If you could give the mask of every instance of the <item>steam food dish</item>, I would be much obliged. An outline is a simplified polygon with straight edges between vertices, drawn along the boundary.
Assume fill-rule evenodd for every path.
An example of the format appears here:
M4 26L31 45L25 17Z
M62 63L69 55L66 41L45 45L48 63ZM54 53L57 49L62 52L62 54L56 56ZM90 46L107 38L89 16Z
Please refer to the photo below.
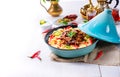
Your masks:
M48 46L53 53L61 57L66 58L73 58L85 55L91 52L92 52L96 45L98 41L98 40L82 32L75 26L65 25L67 26L61 26L53 29L48 32L45 37L45 41Z
M95 39L88 35L84 33L79 29L77 28L73 28L70 26L69 26L65 28L60 28L54 31L53 32L50 36L48 40L48 42L51 46L61 49L76 49L85 47L91 45L93 42L94 44Z
M57 19L53 25L53 27L57 27L61 26L65 25L63 26L70 24L77 19L78 16L75 14L69 14L71 15L67 15L62 18Z

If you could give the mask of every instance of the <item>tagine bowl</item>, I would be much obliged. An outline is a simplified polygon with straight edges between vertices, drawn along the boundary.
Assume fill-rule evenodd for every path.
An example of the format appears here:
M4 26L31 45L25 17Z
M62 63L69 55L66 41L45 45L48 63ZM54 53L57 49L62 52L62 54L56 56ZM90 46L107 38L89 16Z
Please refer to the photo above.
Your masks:
M95 48L98 41L99 40L94 39L94 41L91 45L79 48L80 47L76 48L67 48L69 49L65 48L61 48L53 46L52 46L50 42L52 41L50 40L49 40L52 34L59 29L64 29L70 27L68 26L61 26L56 28L55 28L48 32L45 37L45 41L49 48L52 52L53 53L58 56L60 57L67 58L74 58L82 56L87 54L93 51ZM75 26L71 26L73 29L77 27Z

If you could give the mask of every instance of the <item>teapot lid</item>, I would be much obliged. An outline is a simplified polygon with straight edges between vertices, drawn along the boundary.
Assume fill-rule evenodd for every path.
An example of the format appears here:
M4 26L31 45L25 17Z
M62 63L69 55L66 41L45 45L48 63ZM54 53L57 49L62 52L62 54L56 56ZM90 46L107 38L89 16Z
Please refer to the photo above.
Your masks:
M105 9L105 10L96 16L88 22L82 25L80 25L79 23L78 28L87 34L98 39L109 42L114 43L120 43L120 38L117 32L116 26L114 20L112 16L111 11L110 9Z

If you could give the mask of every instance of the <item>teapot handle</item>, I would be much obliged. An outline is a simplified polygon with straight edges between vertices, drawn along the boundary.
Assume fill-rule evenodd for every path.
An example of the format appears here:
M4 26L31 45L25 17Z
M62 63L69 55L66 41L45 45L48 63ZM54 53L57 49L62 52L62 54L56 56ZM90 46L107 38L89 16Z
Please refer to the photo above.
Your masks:
M119 2L119 0L116 0L116 3L114 7L115 8L118 6ZM109 2L107 3L111 4L113 0L111 0L106 2Z
M40 4L47 12L47 8L42 4L41 0L40 0Z

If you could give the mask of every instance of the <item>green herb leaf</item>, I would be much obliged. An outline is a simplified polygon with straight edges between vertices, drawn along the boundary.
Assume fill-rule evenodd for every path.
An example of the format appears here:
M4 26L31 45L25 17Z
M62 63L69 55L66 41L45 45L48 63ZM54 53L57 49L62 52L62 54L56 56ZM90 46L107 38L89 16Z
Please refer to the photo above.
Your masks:
M60 0L55 0L58 2Z
M90 38L90 36L88 35L84 36L87 38Z
M86 23L89 21L87 20L82 21L85 23Z
M71 49L71 46L70 45L66 45L65 48L70 49Z
M46 0L43 0L44 3L46 3Z
M58 2L60 0L49 0L52 1L57 1Z
M69 23L65 21L61 21L60 24L67 25Z
M71 31L67 34L67 36L72 38L76 33Z

